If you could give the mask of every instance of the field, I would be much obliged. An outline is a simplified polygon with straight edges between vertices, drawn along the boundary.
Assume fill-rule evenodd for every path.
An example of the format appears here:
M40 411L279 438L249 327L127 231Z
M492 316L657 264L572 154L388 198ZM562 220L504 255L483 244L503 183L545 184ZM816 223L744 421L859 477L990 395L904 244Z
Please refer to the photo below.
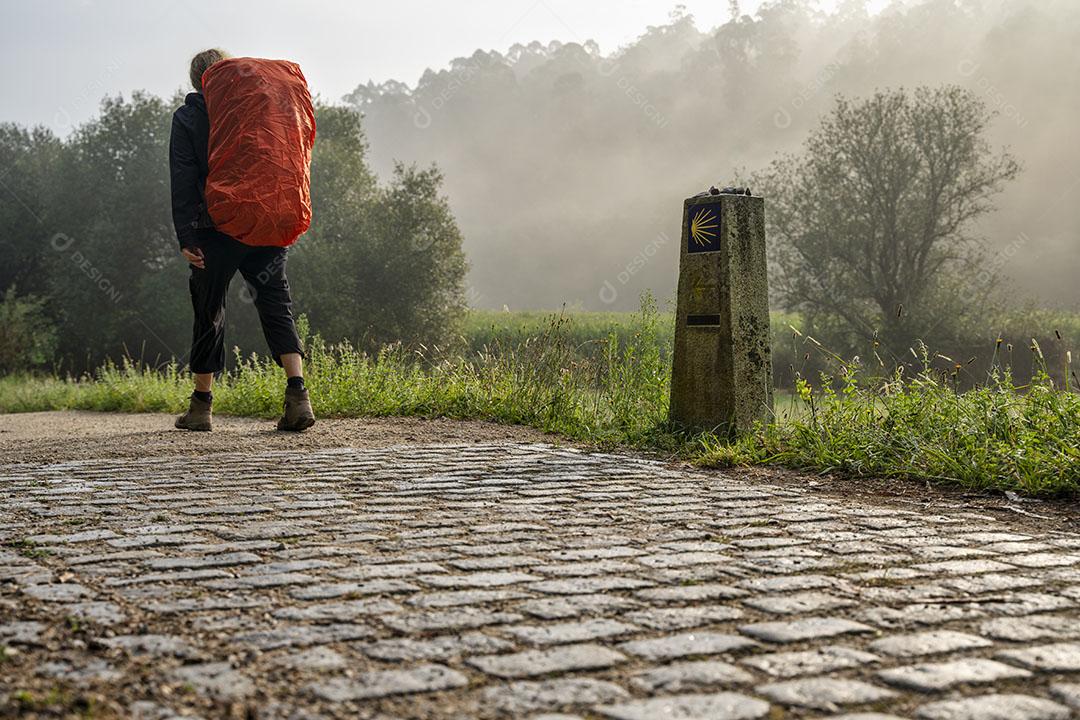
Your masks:
M1072 495L1080 486L1080 398L1063 379L1073 377L1069 350L1052 355L1049 345L1067 346L1080 324L1049 315L1039 320L1066 328L1052 331L1048 341L989 341L980 367L921 349L904 368L868 367L841 359L794 329L798 318L776 314L773 319L777 375L791 377L790 390L779 393L774 421L734 443L711 434L683 433L666 420L673 320L647 300L638 314L472 312L455 347L411 349L392 345L371 356L346 345L329 346L317 336L308 338L307 381L318 412L324 416L410 416L476 419L531 426L602 447L622 446L663 453L711 466L762 464L863 476L906 478L1046 496ZM190 382L179 367L151 368L132 362L103 367L88 377L24 376L0 378L0 412L59 409L179 412L184 405ZM240 357L215 387L215 412L221 415L271 417L280 410L281 370L261 357ZM1028 374L1012 376L1020 354Z

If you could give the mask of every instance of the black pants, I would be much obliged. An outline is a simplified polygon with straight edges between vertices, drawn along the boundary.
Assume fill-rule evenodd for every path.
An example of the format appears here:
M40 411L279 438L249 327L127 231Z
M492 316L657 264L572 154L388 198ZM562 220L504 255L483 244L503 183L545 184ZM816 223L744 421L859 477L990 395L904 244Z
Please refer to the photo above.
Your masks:
M189 365L193 373L218 373L225 367L224 329L226 297L231 279L238 270L246 281L258 313L265 338L275 362L281 364L280 356L289 353L302 353L301 343L296 330L291 308L292 304L289 285L285 272L287 248L248 246L220 232L201 232L198 245L205 258L204 269L191 266L190 290L194 312L193 340Z

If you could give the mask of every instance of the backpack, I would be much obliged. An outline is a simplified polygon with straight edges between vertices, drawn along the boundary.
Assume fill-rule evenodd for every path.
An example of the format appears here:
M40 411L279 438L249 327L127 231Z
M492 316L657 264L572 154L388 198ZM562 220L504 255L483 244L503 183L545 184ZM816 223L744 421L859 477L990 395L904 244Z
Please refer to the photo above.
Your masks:
M214 63L203 73L202 84L210 124L207 180L205 188L206 210L218 230L247 245L288 247L309 228L312 214L310 196L310 164L316 129L312 100L305 78L297 64L288 61L251 58L231 58Z

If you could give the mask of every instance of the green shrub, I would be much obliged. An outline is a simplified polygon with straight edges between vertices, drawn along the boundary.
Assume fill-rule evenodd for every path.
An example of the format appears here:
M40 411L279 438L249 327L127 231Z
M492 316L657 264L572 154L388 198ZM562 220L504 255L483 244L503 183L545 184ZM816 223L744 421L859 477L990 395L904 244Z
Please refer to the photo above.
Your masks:
M800 377L790 403L777 421L730 445L706 436L698 462L704 465L771 464L865 476L916 478L983 489L1012 490L1038 495L1073 494L1080 488L1080 396L1056 383L1047 372L1046 359L1037 344L1028 352L1035 357L1036 374L1030 383L1018 387L1007 367L995 363L985 383L965 390L958 380L961 365L943 373L934 367L931 354L921 345L919 359L923 370L911 377L899 366L890 375L876 376L859 365L836 358L834 373L822 373L814 383ZM1071 376L1071 353L1062 358Z
M13 285L4 294L0 300L0 374L23 372L44 367L53 360L57 341L56 327L46 312L44 301L32 295L18 296Z

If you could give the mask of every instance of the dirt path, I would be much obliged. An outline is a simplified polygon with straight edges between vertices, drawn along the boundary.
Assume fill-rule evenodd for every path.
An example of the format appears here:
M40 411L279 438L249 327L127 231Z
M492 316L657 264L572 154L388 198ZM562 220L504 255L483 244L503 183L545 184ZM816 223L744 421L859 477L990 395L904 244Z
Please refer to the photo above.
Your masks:
M300 434L276 432L273 420L224 417L214 417L215 429L212 433L191 433L174 430L172 416L161 414L129 414L67 411L0 415L0 462L53 462L71 460L217 454L224 452L249 452L273 450L308 450L344 447L367 448L412 443L444 443L448 444L510 441L558 443L555 437L529 428L482 422L401 418L321 419L314 428Z

